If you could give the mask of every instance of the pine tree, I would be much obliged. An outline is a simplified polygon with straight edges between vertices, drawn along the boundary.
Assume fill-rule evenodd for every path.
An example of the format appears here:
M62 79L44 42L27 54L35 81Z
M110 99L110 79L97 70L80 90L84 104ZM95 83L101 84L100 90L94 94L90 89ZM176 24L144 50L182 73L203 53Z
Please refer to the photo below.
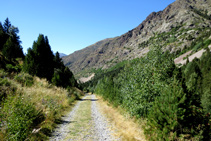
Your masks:
M3 46L5 42L4 39L5 38L4 31L1 21L0 23L0 52L3 48Z
M6 18L6 19L3 25L4 32L8 34L9 33L9 29L11 26L11 21L10 23L9 18Z
M14 52L13 54L15 47L15 45L12 41L10 37L5 44L4 44L2 52L4 56L8 58L8 59L15 58L14 54L15 56Z
M186 96L183 92L183 91L178 82L175 80L170 86L163 90L163 92L161 96L156 98L155 103L154 101L153 106L150 110L149 115L148 113L147 125L145 128L145 132L151 140L176 140L179 134L183 133L183 127L181 123L179 123L183 120L185 111L184 107L185 103Z
M16 44L12 39L13 38L9 38L5 44L4 45L2 51L3 55L7 57L7 58L11 60L11 59L18 58L23 58L24 56L22 50L22 48L18 45L20 44Z
M59 53L57 51L54 58L54 67L57 68L64 69L64 66L61 58L60 57Z
M0 39L1 37L0 44L0 51L2 51L5 56L9 59L20 58L24 58L24 56L21 45L20 44L21 42L18 35L19 31L17 27L12 26L11 23L7 17L2 27L2 24L0 24Z
M59 69L54 69L54 74L52 80L51 80L54 85L59 86L64 86L64 83L63 85L64 81L62 79L63 75L62 77L62 71Z
M78 85L77 86L77 81L75 79L73 74L68 67L65 67L64 72L63 78L65 79L63 79L65 83L64 86L69 87L67 86L73 87L77 87Z
M210 49L208 48L206 48L206 51L201 58L200 65L202 69L203 79L204 77L203 82L203 87L202 85L203 90L203 94L201 100L201 102L205 112L207 113L211 113L211 85L208 84L211 84L211 56Z
M29 49L27 54L26 57L24 64L24 70L30 74L35 75L42 78L47 78L47 80L51 80L52 77L54 72L54 60L53 62L54 57L49 44L48 39L48 38L43 35L40 34L37 41L34 42L33 45L32 49ZM31 72L32 69L36 69L36 70Z
M185 83L187 91L186 93L188 98L190 102L190 105L194 105L200 107L200 100L202 93L202 75L201 70L198 64L199 62L199 60L198 59L194 59L192 62L188 63L184 71Z
M51 50L48 39L47 37L41 34L38 38L37 41L34 41L32 49L28 49L28 52L25 58L23 70L26 72L27 72L32 75L35 75L42 78L47 78L47 80L52 82L54 85L64 87L77 87L77 83L72 72L68 69L70 68L65 67L57 51L56 56L54 56Z
M28 52L25 58L23 67L23 71L27 72L32 75L36 75L37 73L38 67L37 62L38 64L34 51L30 48L26 51Z

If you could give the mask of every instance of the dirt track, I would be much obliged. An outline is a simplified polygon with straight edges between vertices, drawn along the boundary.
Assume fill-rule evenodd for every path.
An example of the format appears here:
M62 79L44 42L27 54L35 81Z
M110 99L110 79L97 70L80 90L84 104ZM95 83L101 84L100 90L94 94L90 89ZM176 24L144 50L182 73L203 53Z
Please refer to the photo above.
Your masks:
M98 104L95 95L86 95L82 100L77 103L70 113L61 119L61 122L56 129L52 135L53 136L49 139L52 141L68 140L68 141L72 140L79 141L88 140L93 141L91 140L98 141L102 141L106 140L108 141L119 140L114 138L110 129L109 131L109 126L110 126L105 116L103 116L99 110Z
M187 52L175 59L174 60L175 64L180 64L184 65L186 63L187 59L185 59L183 60L184 57L186 57L191 54L192 51L188 51L190 52ZM200 58L206 50L202 49L201 50L195 53L188 57L189 61L191 62L194 58ZM209 47L211 50L211 45Z

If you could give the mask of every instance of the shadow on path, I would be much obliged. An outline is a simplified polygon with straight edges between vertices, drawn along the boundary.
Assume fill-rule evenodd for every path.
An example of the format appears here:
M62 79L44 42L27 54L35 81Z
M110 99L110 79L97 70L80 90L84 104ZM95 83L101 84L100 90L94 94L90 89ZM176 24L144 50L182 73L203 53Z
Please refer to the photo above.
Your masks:
M68 121L60 119L56 119L55 122L57 124L67 124L72 123L77 121Z
M98 101L98 99L80 99L82 100L78 100L81 101Z

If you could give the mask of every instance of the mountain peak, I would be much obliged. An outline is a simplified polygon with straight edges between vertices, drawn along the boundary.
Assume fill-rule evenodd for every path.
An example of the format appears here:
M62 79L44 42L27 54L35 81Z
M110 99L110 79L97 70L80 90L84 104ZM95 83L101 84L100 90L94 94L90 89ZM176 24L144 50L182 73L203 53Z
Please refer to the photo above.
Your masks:
M191 43L202 33L197 30L208 28L210 29L211 25L211 18L210 20L211 12L211 2L207 0L177 0L161 11L157 12L153 12L139 25L135 28L120 36L113 38L106 39L98 42L86 48L69 55L63 58L64 63L77 75L80 76L82 72L90 72L91 75L91 69L107 68L121 61L135 58L143 56L149 49L149 47L153 46L158 45L173 52L177 51L178 49L182 49L186 46L190 46ZM192 38L188 40L186 39L189 34ZM161 38L160 36L164 36Z

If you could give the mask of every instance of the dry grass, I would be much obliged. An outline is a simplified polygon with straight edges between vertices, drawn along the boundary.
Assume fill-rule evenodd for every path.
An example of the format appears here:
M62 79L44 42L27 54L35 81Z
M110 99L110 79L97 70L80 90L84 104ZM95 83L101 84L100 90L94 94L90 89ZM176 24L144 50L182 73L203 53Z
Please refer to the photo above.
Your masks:
M68 93L66 89L61 88L53 86L50 84L44 79L40 79L36 77L34 78L35 84L31 87L22 87L24 93L24 97L28 98L31 102L35 104L37 109L42 109L45 114L49 114L50 110L54 110L51 108L58 108L56 107L51 107L54 106L58 105L63 106L60 108L67 108L69 105L68 100L68 96L67 98ZM55 104L57 105L54 105Z
M68 97L68 91L65 89L58 87L49 84L47 80L38 78L39 77L34 77L34 84L30 87L24 87L20 84L15 81L11 80L11 83L13 83L13 85L16 85L18 89L16 90L20 93L22 93L22 97L31 103L35 106L37 110L42 112L45 118L43 122L34 129L35 132L29 137L33 140L38 140L42 139L46 140L48 138L45 134L50 134L53 130L55 126L55 120L60 118L64 112L69 110L71 107L69 101L70 97Z
M126 113L123 109L119 108L114 108L111 106L105 101L103 101L101 97L97 96L98 100L98 102L100 105L100 109L103 114L105 114L110 121L114 126L115 129L112 130L116 130L115 134L114 134L117 138L121 138L121 140L133 141L137 140L144 141L146 140L144 134L144 130L143 132L142 126L144 123L144 121L137 120L134 118L130 118L129 114Z
M12 86L14 86L17 88L17 92L14 93L18 96L20 93L22 98L23 99L31 103L35 106L36 110L41 112L44 116L44 118L41 122L40 124L35 127L34 126L33 133L29 136L30 140L44 140L48 139L48 134L50 134L53 130L55 126L55 121L72 108L75 100L75 96L66 90L66 89L54 86L50 84L47 80L38 78L39 77L34 77L34 83L32 86L28 87L24 87L19 83L16 81L12 79L8 79ZM81 91L76 88L72 88L71 91L72 93L76 93L79 95L84 95ZM0 137L4 137L4 132L0 130Z

